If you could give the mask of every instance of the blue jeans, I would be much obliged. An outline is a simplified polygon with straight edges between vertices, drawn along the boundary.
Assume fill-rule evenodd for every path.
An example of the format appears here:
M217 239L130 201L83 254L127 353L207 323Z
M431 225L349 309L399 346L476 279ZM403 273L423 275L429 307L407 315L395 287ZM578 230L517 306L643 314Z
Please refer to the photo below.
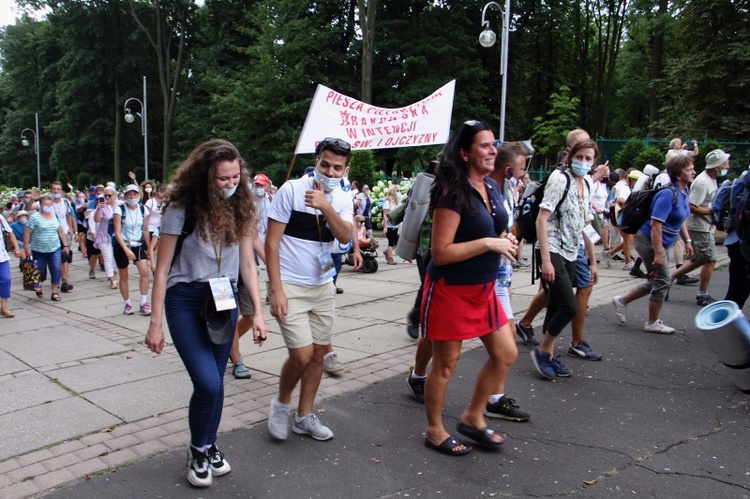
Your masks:
M59 285L61 281L61 255L62 251L59 247L55 252L48 253L32 251L33 258L37 261L40 272L40 282L44 282L47 277L47 268L48 266L51 276L51 284L55 285Z
M10 261L0 262L0 298L10 298L11 294L11 280Z
M175 346L188 372L194 387L189 406L189 426L191 434L191 444L196 447L215 444L223 407L224 393L223 378L232 344L218 345L211 343L204 323L199 316L204 297L210 288L207 282L177 283L166 290L164 306L168 325ZM232 322L236 325L237 315L236 309L232 311Z
M334 253L333 252L332 257L333 261L335 270L336 271L333 280L334 285L336 286L337 278L343 265L342 259L346 254Z

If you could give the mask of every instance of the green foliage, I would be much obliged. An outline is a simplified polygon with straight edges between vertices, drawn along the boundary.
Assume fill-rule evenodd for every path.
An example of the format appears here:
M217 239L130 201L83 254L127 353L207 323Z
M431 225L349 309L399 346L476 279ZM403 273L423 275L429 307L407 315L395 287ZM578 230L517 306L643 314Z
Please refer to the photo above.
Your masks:
M655 166L661 170L663 169L665 160L665 153L655 146L650 146L648 147L644 147L642 151L636 155L631 165L641 171L648 164Z
M627 141L624 146L615 154L614 159L610 164L610 168L619 168L626 170L631 167L635 167L637 165L636 158L647 148L642 141L635 139Z
M374 181L374 175L376 163L372 149L363 151L353 151L352 154L349 165L349 181L357 181L362 188L365 184L372 185Z
M63 190L67 190L67 184L70 183L70 178L66 170L61 170L57 172L56 180L60 181L63 187Z
M710 152L714 150L719 149L725 150L726 148L721 144L713 140L709 140L700 144L699 149L699 154L694 157L694 163L696 172L700 172L704 170L706 165L705 156Z
M85 172L80 172L76 177L75 183L75 187L81 190L88 189L89 186L92 185L91 180L91 175Z
M578 97L570 97L570 87L562 85L557 92L550 94L550 108L543 119L539 116L534 118L534 133L532 140L538 152L542 156L554 157L560 151L566 148L565 139L569 131L576 128L579 118L577 109L580 103Z

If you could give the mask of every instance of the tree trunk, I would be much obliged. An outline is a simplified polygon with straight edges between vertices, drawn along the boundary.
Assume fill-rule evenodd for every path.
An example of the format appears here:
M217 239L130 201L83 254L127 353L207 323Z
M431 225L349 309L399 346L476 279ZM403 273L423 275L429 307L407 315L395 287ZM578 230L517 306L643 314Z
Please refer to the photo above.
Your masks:
M121 133L121 119L122 117L120 105L121 98L120 93L119 77L115 75L114 82L114 94L115 116L114 139L114 152L113 163L114 167L113 178L118 184L120 181L120 155Z
M375 24L377 0L358 0L359 17L363 40L362 59L361 100L367 103L372 103L372 71L374 44Z
M649 98L649 130L652 135L656 132L655 127L659 117L658 86L662 75L664 40L664 33L662 19L667 14L668 0L659 0L659 7L656 21L653 28L652 49L652 55L650 73Z

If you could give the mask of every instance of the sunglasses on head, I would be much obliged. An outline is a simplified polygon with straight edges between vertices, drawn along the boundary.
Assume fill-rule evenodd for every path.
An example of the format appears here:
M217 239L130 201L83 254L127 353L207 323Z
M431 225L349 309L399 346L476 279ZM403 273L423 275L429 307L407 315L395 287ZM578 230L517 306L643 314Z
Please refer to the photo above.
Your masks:
M341 139L336 138L326 137L318 145L318 149L322 151L323 147L329 145L333 145L348 152L352 149L349 143Z

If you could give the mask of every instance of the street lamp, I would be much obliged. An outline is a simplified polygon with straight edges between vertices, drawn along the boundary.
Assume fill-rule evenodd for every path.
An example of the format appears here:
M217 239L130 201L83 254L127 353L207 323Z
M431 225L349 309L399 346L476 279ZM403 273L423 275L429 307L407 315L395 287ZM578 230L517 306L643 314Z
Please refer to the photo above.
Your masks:
M501 102L501 111L499 135L500 142L504 141L506 103L507 91L507 72L508 50L508 40L510 9L510 0L506 0L504 10L498 3L491 1L484 6L482 13L482 22L483 30L479 36L479 42L483 47L488 48L493 46L497 38L495 33L491 30L489 21L485 19L487 10L490 6L494 6L501 10L502 16L501 61L500 73L502 77Z
M132 101L138 102L141 106L141 113L137 113L141 118L142 130L141 130L144 141L144 160L145 180L149 180L148 169L148 142L147 119L147 79L145 75L143 78L143 101L133 97L127 99L123 106L125 114L123 119L128 123L134 123L135 118L128 106L128 103Z
M21 142L24 147L28 147L30 144L29 140L24 136L25 132L31 132L34 136L34 145L37 163L37 167L38 187L41 188L41 177L40 158L39 135L39 120L38 113L35 113L35 130L29 129L31 128L26 128L21 131Z

